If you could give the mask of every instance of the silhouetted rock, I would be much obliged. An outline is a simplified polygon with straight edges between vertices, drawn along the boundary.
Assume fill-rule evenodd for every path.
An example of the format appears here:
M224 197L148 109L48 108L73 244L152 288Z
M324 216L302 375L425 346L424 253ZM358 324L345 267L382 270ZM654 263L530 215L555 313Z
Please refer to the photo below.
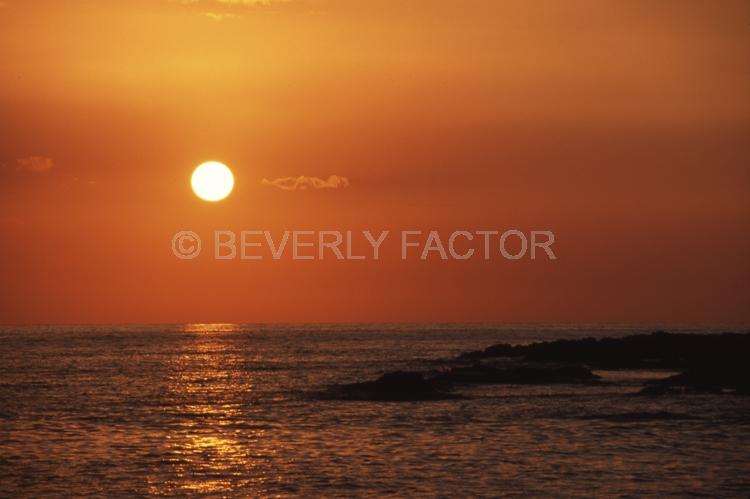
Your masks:
M457 385L496 384L564 384L595 383L600 379L588 366L601 369L681 369L682 373L665 379L654 381L639 393L646 396L722 393L728 389L736 393L750 394L750 343L750 333L694 334L657 332L617 338L563 340L515 346L507 344L498 344L481 351L468 352L460 355L451 367L439 374L426 377L423 373L403 371L388 373L373 381L340 385L323 396L330 398L352 400L401 401L437 400L462 397L448 393L446 388Z
M458 359L477 360L490 358L509 357L519 357L525 355L520 349L509 344L496 344L483 350L466 352L459 355Z
M583 364L602 369L639 368L689 368L696 365L709 364L717 366L726 363L737 365L750 354L750 334L729 333L719 334L693 334L656 332L651 334L644 334L615 338L563 340L514 346L506 344L493 345L484 350L464 353L458 358L474 360L504 357L521 358L527 361L540 362L561 362Z
M574 365L568 366L529 366L500 368L477 363L469 367L454 367L447 372L439 376L438 380L448 383L467 384L555 384L588 383L597 381L600 377L594 374L587 367Z
M398 371L384 374L375 381L347 384L337 387L332 394L332 398L352 400L387 401L411 401L440 400L460 397L448 393L438 387L438 383L434 380L426 380L423 373Z
M663 380L656 381L654 385L665 387L678 387L689 388L695 391L700 389L705 392L718 391L723 388L735 390L741 393L747 393L750 389L750 366L745 359L738 358L730 359L726 358L712 359L706 359L687 369L682 373L675 375Z

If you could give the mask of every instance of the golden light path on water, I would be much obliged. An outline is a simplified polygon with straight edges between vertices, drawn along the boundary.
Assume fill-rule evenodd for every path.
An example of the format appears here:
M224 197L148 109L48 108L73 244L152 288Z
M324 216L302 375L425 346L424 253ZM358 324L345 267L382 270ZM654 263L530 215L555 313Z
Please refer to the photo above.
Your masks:
M189 324L184 326L184 332L195 335L193 343L186 345L183 352L170 362L169 371L168 396L173 402L170 417L179 421L163 445L173 480L161 481L158 476L149 477L149 492L155 495L167 495L188 493L223 494L239 489L247 491L258 490L268 479L268 469L263 464L278 451L266 429L258 427L246 419L247 411L240 402L253 391L253 380L246 370L241 369L243 359L227 347L226 334L238 330L234 324Z
M0 328L0 375L0 434L5 436L0 488L11 496L59 497L72 495L101 496L105 486L108 495L127 497L199 495L213 497L426 496L559 495L559 489L579 496L682 495L697 491L709 497L740 496L749 487L745 471L750 430L737 417L748 412L748 399L723 394L669 397L637 397L642 373L619 371L592 385L484 385L457 389L464 399L399 403L332 400L322 391L338 384L371 379L386 371L436 368L430 359L449 359L461 352L503 342L550 341L591 334L621 336L629 331L614 327L604 331L561 327L542 329L392 325L197 324L70 327ZM643 421L642 414L674 414L680 417ZM607 416L632 415L639 419L629 424Z

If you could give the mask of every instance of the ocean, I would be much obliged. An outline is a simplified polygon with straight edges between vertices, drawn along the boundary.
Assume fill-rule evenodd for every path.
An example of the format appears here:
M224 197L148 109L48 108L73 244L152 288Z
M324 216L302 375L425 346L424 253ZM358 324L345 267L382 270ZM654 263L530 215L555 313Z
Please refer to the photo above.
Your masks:
M731 395L680 395L652 398L638 395L643 378L668 376L669 372L597 371L605 382L594 385L485 385L462 388L464 399L420 402L374 402L325 400L318 395L334 384L371 380L388 370L428 370L438 360L501 342L517 344L562 338L621 336L654 330L650 328L601 326L385 325L227 325L0 327L0 497L75 496L188 496L219 497L288 496L499 496L503 495L562 496L748 496L750 492L750 397Z

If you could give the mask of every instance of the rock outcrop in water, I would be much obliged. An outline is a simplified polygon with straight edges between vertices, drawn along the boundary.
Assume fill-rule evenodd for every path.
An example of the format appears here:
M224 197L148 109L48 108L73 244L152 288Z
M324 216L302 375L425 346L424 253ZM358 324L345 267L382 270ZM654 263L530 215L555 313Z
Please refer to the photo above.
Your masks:
M440 375L438 379L447 384L462 384L466 385L475 384L565 384L588 383L597 381L600 377L592 373L590 369L584 366L577 365L529 366L502 368L477 363L471 366L459 366L453 367L445 373Z
M653 382L656 387L671 389L680 388L683 392L702 393L710 393L725 389L733 390L742 394L750 394L750 365L746 356L742 359L714 359L697 363L691 366L683 372L665 379Z
M506 344L498 344L481 351L464 353L458 358L466 360L495 359L503 357L519 359L529 362L564 362L581 363L601 369L683 369L682 373L663 380L653 382L654 387L647 387L643 393L648 395L675 393L716 393L724 389L734 390L740 393L750 393L750 337L748 333L698 334L656 332L651 334L633 335L620 338L565 340L514 346ZM672 386L680 389L670 390Z
M425 379L423 373L415 372L398 371L384 374L375 381L346 384L336 387L329 395L333 398L351 400L389 401L418 401L460 398L441 389L437 381Z
M497 344L480 351L467 352L448 362L441 371L427 373L399 371L385 374L374 381L340 385L327 394L328 398L381 401L436 400L462 397L449 393L450 387L457 386L492 384L538 385L596 383L601 379L591 371L591 367L601 369L680 369L681 373L667 378L648 382L640 394L647 395L694 394L719 394L726 390L750 395L750 333L698 334L656 332L617 338L562 340L522 345Z
M386 373L374 381L345 384L334 387L324 398L349 400L390 401L411 401L440 400L463 397L450 393L450 389L456 385L500 384L536 384L587 383L598 381L599 377L583 366L528 366L501 368L476 363L471 366L455 366L438 374L400 371Z
M588 338L573 340L561 340L523 345L498 344L481 351L468 352L461 355L459 359L476 360L504 357L520 358L530 362L563 362L583 364L600 369L626 369L659 368L680 369L703 365L708 367L725 365L740 366L750 353L750 334L731 333L717 334L695 334L656 332L651 334L634 335L618 338Z

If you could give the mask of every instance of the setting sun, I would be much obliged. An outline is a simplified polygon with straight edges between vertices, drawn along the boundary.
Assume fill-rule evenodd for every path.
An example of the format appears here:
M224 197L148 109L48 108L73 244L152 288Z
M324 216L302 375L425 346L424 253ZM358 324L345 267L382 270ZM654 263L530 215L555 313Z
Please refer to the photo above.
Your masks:
M198 166L193 173L191 179L192 188L196 195L202 199L207 201L214 202L219 201L227 197L232 191L234 184L234 178L230 169L222 163L214 161L209 161Z
M394 497L744 497L750 499L750 65L750 0L408 0L0 0L0 497L75 497Z

